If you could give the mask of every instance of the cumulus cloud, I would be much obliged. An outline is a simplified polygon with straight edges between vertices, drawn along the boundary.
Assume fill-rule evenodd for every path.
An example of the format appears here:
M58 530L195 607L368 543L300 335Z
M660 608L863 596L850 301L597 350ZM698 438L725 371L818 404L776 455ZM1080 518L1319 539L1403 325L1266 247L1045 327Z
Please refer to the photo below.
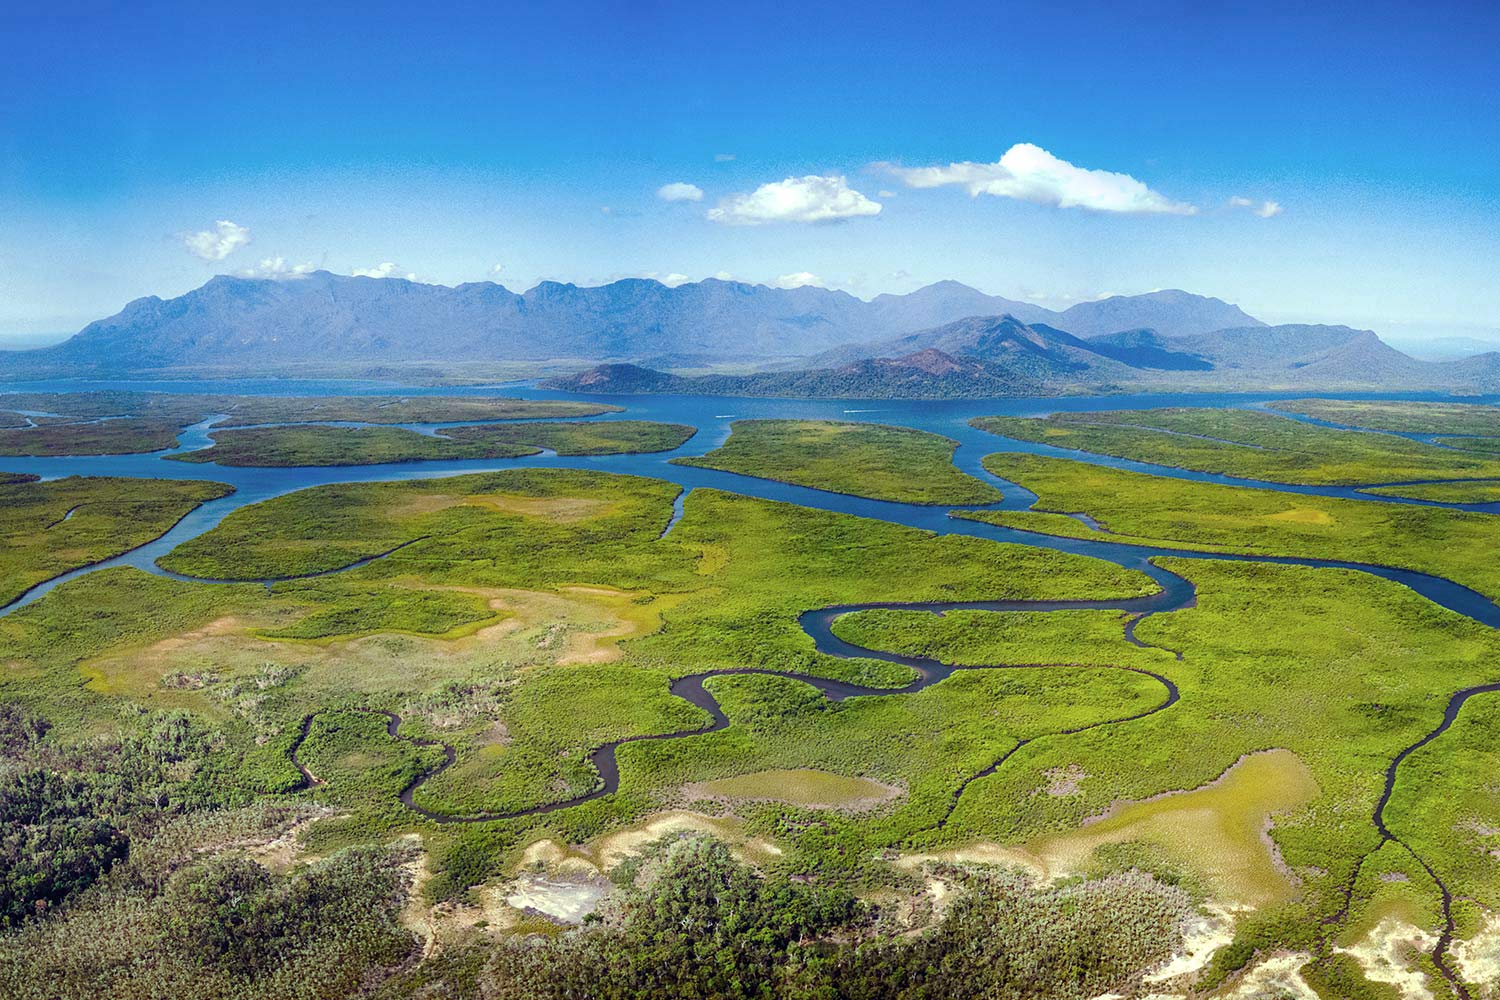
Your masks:
M848 186L847 177L837 175L810 175L762 185L753 192L732 195L706 214L711 221L735 225L755 225L780 222L817 223L878 215L883 206Z
M823 288L827 287L822 278L811 272L803 271L779 276L772 284L775 287L783 289L791 289L803 287L814 287Z
M188 252L206 261L220 261L236 250L250 242L250 229L228 220L218 220L212 229L181 234L181 239Z
M701 201L704 196L703 190L694 184L682 182L673 182L661 186L656 193L658 198L664 201L671 202L689 201L696 202Z
M504 265L500 263L496 263L489 268L488 275L493 278L501 275L504 270Z
M290 266L283 256L262 258L255 266L240 269L236 272L239 276L248 278L293 279L303 277L316 269L314 264L306 262Z
M1258 201L1240 196L1236 196L1229 199L1229 206L1237 208L1245 208L1249 209L1262 218L1270 218L1280 214L1285 210L1280 203L1273 200Z
M404 278L410 281L417 281L416 273L401 273L402 269L397 263L387 261L369 268L352 270L352 275L379 279L392 278Z
M1166 197L1128 174L1078 167L1029 142L1013 145L996 163L957 162L942 166L907 168L891 165L883 165L911 188L930 188L949 185L962 185L973 198L983 194L1064 208L1078 208L1107 213L1196 215L1198 208Z

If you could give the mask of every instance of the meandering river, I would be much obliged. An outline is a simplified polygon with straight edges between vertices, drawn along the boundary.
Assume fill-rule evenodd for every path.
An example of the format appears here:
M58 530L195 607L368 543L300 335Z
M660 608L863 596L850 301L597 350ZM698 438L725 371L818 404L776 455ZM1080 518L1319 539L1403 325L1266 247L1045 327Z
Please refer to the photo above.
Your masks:
M692 489L711 488L905 525L942 534L961 534L1091 556L1148 574L1161 588L1149 597L1094 602L1006 601L900 605L864 604L807 610L799 621L821 652L842 658L872 658L910 666L917 678L901 689L879 689L793 673L780 674L810 683L834 701L854 696L909 694L939 682L958 669L1029 669L1015 665L957 668L934 660L863 648L836 637L831 626L841 614L873 608L1032 610L1095 608L1130 612L1124 636L1135 643L1134 627L1145 615L1190 606L1196 594L1190 581L1149 562L1156 556L1261 562L1359 570L1402 584L1430 600L1493 628L1500 627L1500 606L1474 590L1436 576L1388 567L1312 558L1225 555L1042 535L947 516L950 508L873 500L713 470L668 464L671 458L707 453L722 444L733 420L765 417L852 420L900 425L941 434L959 442L953 461L959 469L1000 488L1003 500L977 509L1026 510L1036 498L1029 491L993 476L980 465L985 454L1008 450L1050 455L1184 479L1380 503L1425 504L1415 500L1373 496L1351 487L1293 486L1157 466L1002 438L971 428L967 420L984 415L1040 416L1053 412L1176 406L1227 407L1262 406L1280 395L1209 394L931 401L759 399L698 396L591 397L539 390L528 385L423 389L378 383L258 381L123 383L58 382L0 385L0 391L73 391L128 388L254 394L498 394L537 399L575 399L620 404L626 412L591 418L657 420L694 425L699 433L675 451L654 454L564 458L551 453L514 459L416 462L371 466L262 469L167 461L168 454L207 447L213 418L187 428L172 451L123 456L0 458L0 470L54 477L85 475L214 480L233 485L236 493L196 508L162 536L132 551L40 584L0 610L1 616L33 602L71 578L106 567L125 565L164 575L156 560L179 544L213 528L232 510L290 492L322 484L430 478L518 468L572 468L645 476L673 482L682 488L677 504ZM707 711L711 724L693 732L634 737L597 747L589 757L603 779L593 791L574 799L516 812L458 816L432 813L414 801L417 788L454 761L453 748L440 744L445 760L410 783L399 795L405 805L438 823L481 822L550 812L616 791L620 782L615 750L626 742L690 737L724 728L729 721L704 682L714 676L771 670L719 670L678 678L671 691ZM1468 697L1500 690L1500 682L1455 692L1440 725L1393 758L1372 820L1383 841L1402 842L1386 826L1383 813L1403 760L1447 729ZM1468 994L1449 969L1445 953L1453 933L1450 891L1420 857L1440 889L1447 926L1433 954L1438 968L1464 997ZM1116 668L1148 676L1162 687L1162 700L1146 710L1082 728L1122 724L1168 709L1178 701L1177 688L1165 676L1134 668ZM949 814L968 783L992 773L1028 741L1022 741L954 791ZM1500 503L1467 505L1426 504L1500 513ZM401 718L382 711L391 735L400 738ZM451 424L403 424L410 429L429 434ZM1387 395L1339 398L1443 398L1430 395ZM315 717L308 716L301 725L304 739ZM297 760L308 782L317 778Z

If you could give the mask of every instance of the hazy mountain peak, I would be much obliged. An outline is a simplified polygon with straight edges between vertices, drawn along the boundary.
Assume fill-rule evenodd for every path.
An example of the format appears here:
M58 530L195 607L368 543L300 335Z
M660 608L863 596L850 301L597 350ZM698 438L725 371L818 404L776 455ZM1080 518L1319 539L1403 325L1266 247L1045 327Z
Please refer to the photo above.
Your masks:
M1185 336L1206 333L1226 328L1264 326L1262 322L1245 313L1238 307L1217 298L1202 296L1176 289L1166 289L1133 296L1114 296L1099 300L1079 303L1062 312L1056 325L1083 338L1130 329L1149 328L1166 337Z
M163 368L265 369L283 365L574 359L727 361L804 356L841 348L837 364L860 358L905 356L933 346L962 361L966 352L1051 354L1064 367L1079 363L1069 352L1089 351L1073 334L1152 327L1165 336L1258 324L1235 307L1215 299L1174 291L1087 304L1062 313L984 293L955 280L936 281L907 295L882 295L867 303L844 291L808 286L787 289L714 279L670 287L652 278L629 278L594 287L547 279L520 295L495 282L473 282L451 287L396 278L351 277L320 270L291 280L221 275L176 298L142 297L58 346L4 355L6 372L148 371ZM882 338L934 330L961 320L972 322L943 332L933 344L917 338L888 350ZM862 340L881 350L844 348Z

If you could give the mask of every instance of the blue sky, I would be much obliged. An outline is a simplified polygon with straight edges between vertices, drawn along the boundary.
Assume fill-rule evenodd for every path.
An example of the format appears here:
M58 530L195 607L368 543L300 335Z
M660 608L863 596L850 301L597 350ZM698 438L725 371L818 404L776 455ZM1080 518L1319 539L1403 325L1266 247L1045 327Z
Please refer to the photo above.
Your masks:
M1054 307L1097 295L1179 287L1228 299L1269 320L1344 321L1385 331L1463 332L1500 326L1500 21L1495 4L805 4L795 7L658 3L400 5L367 2L338 9L260 3L216 14L200 4L70 5L0 14L0 336L74 329L144 294L178 295L218 272L373 269L447 284L493 279L520 290L545 277L591 284L628 274L822 282L867 297L947 278Z

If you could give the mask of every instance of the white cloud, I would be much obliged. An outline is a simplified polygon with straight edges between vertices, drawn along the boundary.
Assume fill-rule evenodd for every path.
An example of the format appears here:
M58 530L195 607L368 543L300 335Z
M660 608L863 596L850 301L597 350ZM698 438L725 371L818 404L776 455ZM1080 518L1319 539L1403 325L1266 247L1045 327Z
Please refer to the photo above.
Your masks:
M608 281L618 280L622 278L637 278L657 281L662 284L674 288L692 280L688 275L676 272L669 272L665 273L654 271L623 275L615 274Z
M734 276L731 272L725 270L721 270L714 273L713 277L718 280L727 282L736 280Z
M496 263L489 268L487 274L492 279L498 278L504 270L504 265L500 263Z
M289 266L284 256L262 258L255 266L240 269L236 272L239 276L249 278L292 279L303 277L316 269L314 264L306 262Z
M814 287L823 288L827 287L822 278L810 272L803 271L779 276L772 284L775 287L783 289L791 289L803 287Z
M956 162L948 165L912 168L884 165L911 188L924 188L961 184L974 197L985 194L1063 208L1081 208L1106 213L1194 215L1198 210L1195 206L1172 200L1127 174L1082 168L1057 157L1030 142L1013 145L996 163Z
M1237 208L1248 208L1261 218L1270 218L1282 214L1284 208L1280 203L1273 200L1267 200L1260 202L1240 196L1234 196L1229 199L1229 206Z
M762 185L753 192L733 195L708 212L706 217L715 222L737 225L755 225L778 222L815 223L878 215L883 206L848 186L846 177L838 175L809 175Z
M720 163L736 161L736 154L730 153L718 153L713 156L714 162Z
M352 270L352 276L366 277L379 279L392 278L404 278L410 281L417 281L416 273L401 274L401 268L397 263L387 261L369 268Z
M236 250L250 242L250 229L228 220L218 220L213 229L203 231L181 234L181 239L188 252L206 261L220 261Z
M897 193L894 191L886 189L882 189L877 192L877 196L881 198L886 199L897 197Z
M689 201L696 202L701 201L704 196L703 190L697 186L690 183L680 182L672 182L664 185L657 190L657 197L664 201L671 202Z

